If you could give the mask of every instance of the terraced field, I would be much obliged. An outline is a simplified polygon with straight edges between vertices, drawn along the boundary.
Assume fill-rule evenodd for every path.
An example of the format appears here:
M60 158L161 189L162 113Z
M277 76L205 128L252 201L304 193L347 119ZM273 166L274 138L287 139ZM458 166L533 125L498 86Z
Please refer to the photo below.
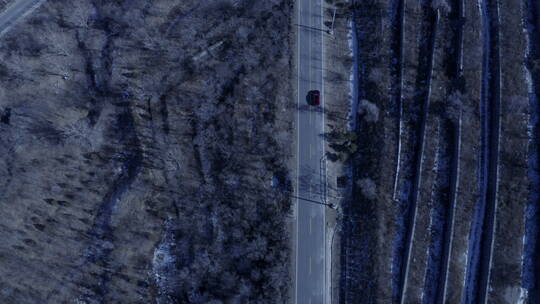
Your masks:
M343 206L340 303L540 303L539 195L540 177L539 151L540 37L540 3L533 0L422 0L366 0L355 2L353 16L353 28L358 44L357 54L359 87L358 98L376 103L383 117L375 122L357 118L358 150L352 161L354 180L370 178L377 186L377 197L365 197L359 185L354 188L352 199Z

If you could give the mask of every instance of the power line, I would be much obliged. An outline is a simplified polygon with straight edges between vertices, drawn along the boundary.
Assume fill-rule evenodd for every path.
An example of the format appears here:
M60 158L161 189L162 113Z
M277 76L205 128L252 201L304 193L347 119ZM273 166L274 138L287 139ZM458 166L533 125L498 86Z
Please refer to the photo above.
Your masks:
M314 200L309 199L300 197L290 194L290 197L297 198L297 199L309 202L316 204L323 205L331 208L335 208L333 204L330 204L321 202Z
M331 35L331 31L329 30L325 30L320 28L309 26L298 24L293 24L299 27L302 27L315 30L321 31Z

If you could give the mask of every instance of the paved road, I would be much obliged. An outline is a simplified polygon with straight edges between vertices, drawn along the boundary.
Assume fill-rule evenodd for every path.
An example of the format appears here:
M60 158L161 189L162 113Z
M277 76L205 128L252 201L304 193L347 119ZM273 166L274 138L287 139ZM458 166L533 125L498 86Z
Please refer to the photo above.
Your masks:
M11 4L4 12L0 14L0 35L4 34L12 25L27 13L44 1L42 0L18 0Z
M298 46L299 50L298 67L298 169L298 196L317 201L321 201L321 192L320 163L324 153L324 145L322 136L324 127L324 119L322 110L324 106L323 94L321 94L321 107L308 106L306 102L306 95L309 90L317 89L323 93L322 80L322 32L311 28L323 29L322 20L321 0L300 0L298 4ZM320 304L325 303L325 206L301 200L297 200L297 215L296 304Z

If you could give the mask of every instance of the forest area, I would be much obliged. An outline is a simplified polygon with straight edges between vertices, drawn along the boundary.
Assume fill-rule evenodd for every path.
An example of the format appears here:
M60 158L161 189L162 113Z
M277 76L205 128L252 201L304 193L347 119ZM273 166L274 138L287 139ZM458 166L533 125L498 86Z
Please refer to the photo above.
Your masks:
M285 184L289 178L287 163L292 155L290 140L293 130L291 104L291 19L294 9L292 0L249 1L245 0L156 0L83 0L73 1L49 0L0 39L0 152L3 156L0 160L0 236L3 241L0 245L0 303L11 303L281 303L288 303L291 283L290 250L291 200L286 192L271 187L272 176L281 176Z

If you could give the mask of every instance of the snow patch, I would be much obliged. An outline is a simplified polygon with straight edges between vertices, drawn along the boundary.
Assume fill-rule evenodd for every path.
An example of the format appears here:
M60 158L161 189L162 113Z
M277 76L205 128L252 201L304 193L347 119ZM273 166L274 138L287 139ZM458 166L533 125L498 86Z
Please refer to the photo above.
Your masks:
M177 259L174 253L176 246L176 239L173 231L174 231L171 219L168 219L165 223L165 233L161 241L154 251L152 262L152 271L153 279L158 288L159 297L158 299L158 303L169 303L170 301L169 295L174 294L175 288L177 285L174 280L177 271L176 266Z

